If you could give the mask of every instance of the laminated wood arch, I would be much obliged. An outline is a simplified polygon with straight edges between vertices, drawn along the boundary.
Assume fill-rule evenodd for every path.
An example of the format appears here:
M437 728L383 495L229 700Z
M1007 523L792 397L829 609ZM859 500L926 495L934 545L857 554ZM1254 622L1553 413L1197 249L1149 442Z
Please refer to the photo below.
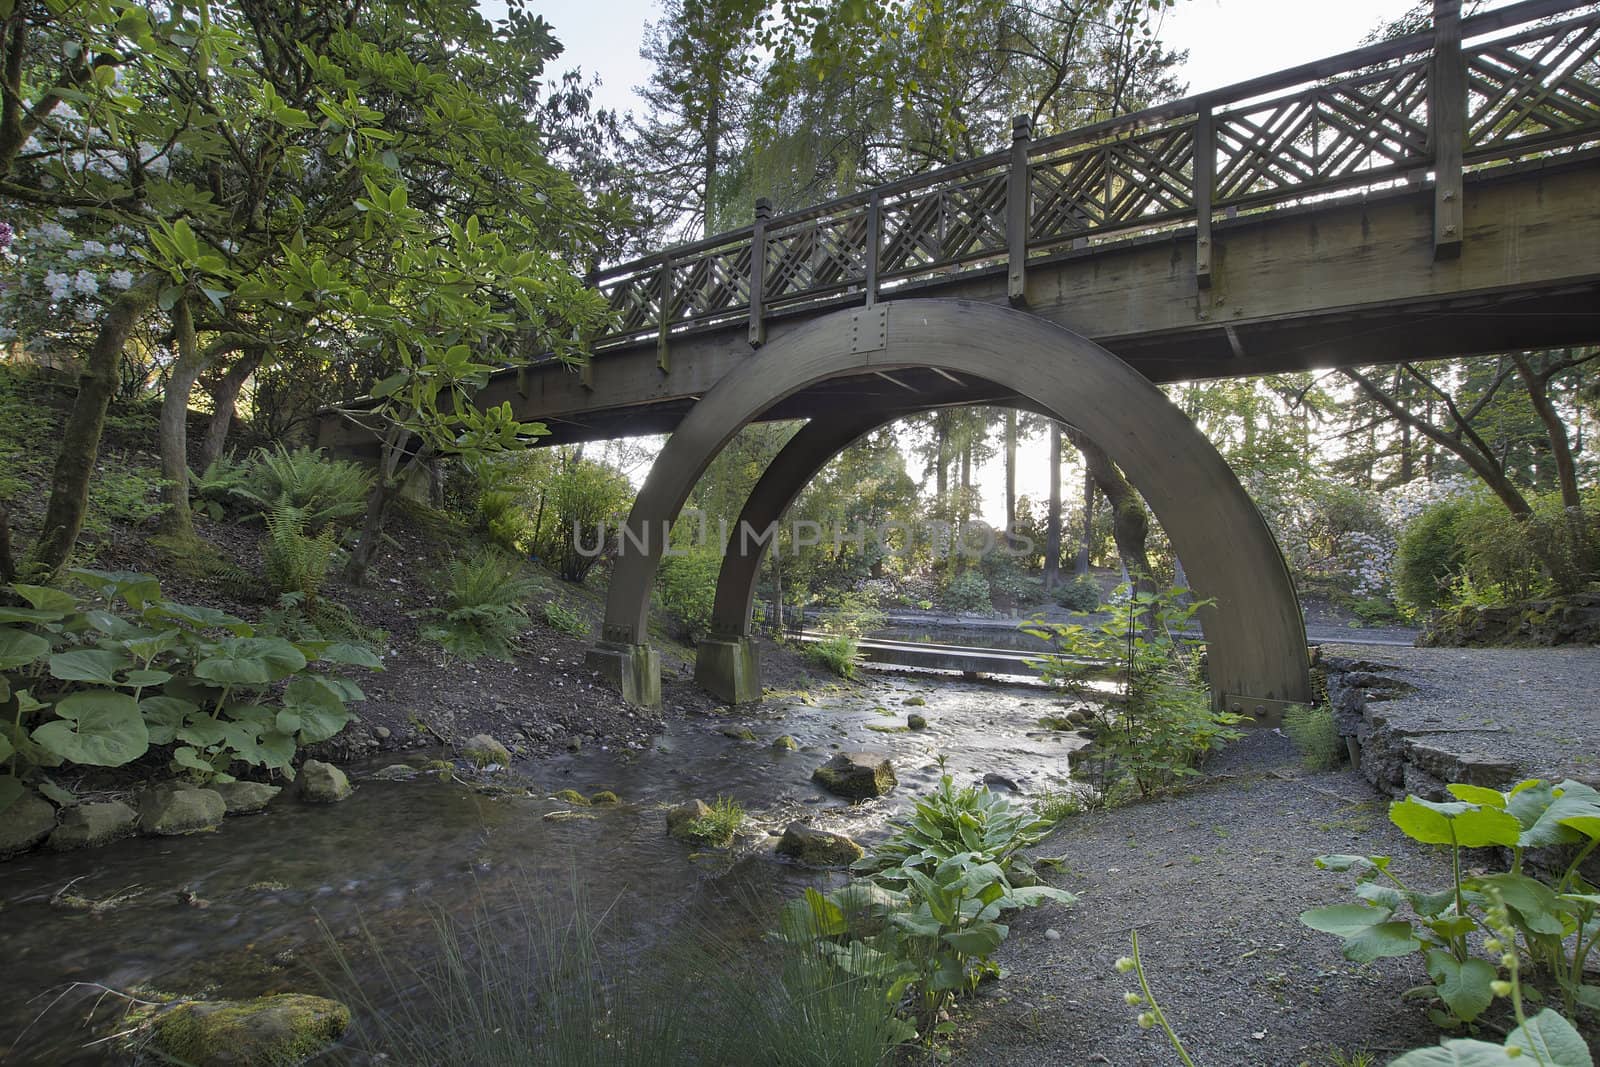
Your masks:
M674 431L636 500L609 588L602 643L591 660L621 662L623 695L644 704L658 698L658 682L629 683L626 670L656 670L643 644L653 582L669 529L705 468L739 429L786 396L832 378L920 366L1002 387L1083 431L1115 459L1161 521L1197 595L1215 602L1199 615L1208 646L1208 667L1214 695L1248 713L1271 715L1280 701L1308 702L1311 694L1303 623L1292 580L1271 533L1230 469L1203 435L1156 387L1113 355L1087 339L1034 316L994 305L945 300L908 300L836 313L763 347L706 393ZM770 493L794 495L802 486L799 462L791 477L774 480Z

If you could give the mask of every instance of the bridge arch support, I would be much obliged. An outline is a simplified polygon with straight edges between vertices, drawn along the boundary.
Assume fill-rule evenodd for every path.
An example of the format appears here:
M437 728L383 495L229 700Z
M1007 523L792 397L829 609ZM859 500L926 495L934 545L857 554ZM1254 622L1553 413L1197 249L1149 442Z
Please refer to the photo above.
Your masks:
M785 397L830 378L925 366L998 385L1081 430L1114 457L1162 523L1197 595L1215 602L1200 613L1214 695L1249 712L1311 697L1303 623L1290 575L1271 533L1232 472L1201 433L1155 386L1110 353L1075 333L1018 310L966 301L906 300L835 313L768 344L720 381L692 408L668 441L636 499L610 585L602 638L589 660L620 685L625 699L645 705L659 701L659 665L644 641L652 586L670 527L705 468L739 429Z

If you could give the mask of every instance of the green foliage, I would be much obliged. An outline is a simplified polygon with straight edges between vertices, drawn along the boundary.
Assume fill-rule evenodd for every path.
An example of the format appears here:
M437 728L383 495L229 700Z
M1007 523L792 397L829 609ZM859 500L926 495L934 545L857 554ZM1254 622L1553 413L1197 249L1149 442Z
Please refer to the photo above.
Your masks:
M1120 707L1109 715L1095 738L1091 759L1082 764L1103 794L1112 790L1118 778L1126 778L1145 797L1196 773L1195 764L1216 746L1238 736L1232 727L1240 717L1212 709L1208 689L1195 680L1195 666L1177 633L1185 628L1202 605L1187 598L1187 590L1171 589L1156 593L1136 592L1127 584L1117 589L1118 608L1102 622L1053 623L1040 619L1029 620L1023 631L1052 642L1057 650L1038 659L1045 679L1081 699L1094 699L1093 680L1103 675L1108 664L1120 662L1126 677Z
M784 937L793 938L797 929L846 974L891 979L891 1000L910 992L919 1032L927 1044L953 1027L939 1019L952 998L1000 971L991 957L1010 931L1000 920L1005 912L1051 900L1071 905L1074 896L1049 886L1016 886L1009 875L1019 849L1041 837L1050 826L1031 812L1012 809L1008 802L981 789L956 790L945 775L936 794L919 802L911 818L897 823L892 838L855 866L874 874L825 896L814 889L785 907Z
M147 575L80 570L70 575L93 592L82 598L64 590L19 584L8 590L32 606L0 609L0 710L7 721L0 728L0 759L10 759L13 777L64 764L120 766L169 745L172 768L203 780L230 780L229 769L235 761L291 775L295 747L332 738L347 721L346 702L363 698L359 688L339 676L311 671L310 663L380 668L379 660L365 647L326 641L295 642L259 635L250 625L224 612L164 600L157 580Z
M444 582L445 607L428 612L438 620L421 628L423 638L438 643L450 654L468 661L487 656L509 661L512 654L511 641L530 621L522 603L537 591L537 584L525 575L519 562L495 550L489 549L449 563Z
M540 611L543 621L552 628L571 637L580 638L589 637L590 627L588 623L579 613L557 601L550 600L545 602Z
M846 634L835 634L802 644L802 654L807 661L828 670L845 680L854 680L859 672L859 645L857 639Z
M1293 743L1306 767L1313 770L1327 770L1337 767L1346 755L1345 741L1338 735L1332 710L1324 705L1291 708L1284 716L1282 727Z
M1540 975L1554 983L1569 1016L1578 1006L1600 1012L1600 987L1584 982L1585 960L1600 939L1600 894L1579 875L1580 866L1600 842L1600 792L1571 779L1556 785L1530 778L1505 792L1460 783L1448 786L1454 800L1440 804L1411 796L1390 805L1390 820L1413 840L1450 848L1454 882L1438 890L1417 890L1400 881L1386 856L1329 855L1317 858L1319 868L1356 873L1358 903L1311 909L1300 916L1308 926L1343 938L1345 957L1360 962L1418 952L1424 956L1437 1000L1445 1007L1433 1015L1442 1024L1472 1021L1491 1004L1499 967L1516 965L1515 938ZM1525 849L1555 845L1570 847L1570 861L1562 874L1547 884L1522 872ZM1464 874L1460 850L1496 846L1511 850L1510 868L1496 873ZM1490 958L1475 956L1473 934L1485 934Z
M85 521L85 530L102 536L109 531L111 521L140 526L160 516L166 508L158 498L165 481L137 470L122 468L107 464L97 472L90 484L89 507Z
M709 805L710 814L689 821L678 831L681 836L708 846L720 848L727 848L743 824L745 815L742 805L732 797L720 796Z
M1075 576L1071 581L1064 584L1056 591L1056 599L1058 604L1072 611L1082 613L1092 613L1100 607L1101 593L1099 584L1092 576L1084 574Z
M660 606L677 620L677 631L690 641L697 641L709 631L712 619L717 578L721 565L720 546L695 545L684 549L675 549L661 560L656 579L656 590Z
M980 570L968 569L955 576L940 591L940 602L942 607L950 612L986 614L992 612L990 583Z

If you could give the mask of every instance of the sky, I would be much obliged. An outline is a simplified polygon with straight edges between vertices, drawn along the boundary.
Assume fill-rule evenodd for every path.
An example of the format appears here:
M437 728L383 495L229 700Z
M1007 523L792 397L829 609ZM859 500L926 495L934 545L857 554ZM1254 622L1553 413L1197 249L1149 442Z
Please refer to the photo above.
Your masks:
M1359 47L1373 30L1405 13L1412 3L1404 0L1180 0L1163 15L1159 34L1170 49L1189 52L1184 71L1192 95ZM595 96L599 105L623 111L641 108L633 89L647 81L651 67L637 55L646 23L661 17L657 0L558 0L529 9L542 14L566 49L552 66L552 74L578 67L601 80ZM1048 490L1047 447L1042 439L1024 444L1019 454L1018 493L1043 500ZM1004 521L1004 471L998 458L976 472L984 494L983 517L997 526ZM1063 474L1063 493L1071 501L1082 474ZM503 0L481 0L480 7L491 19L504 11ZM995 131L996 149L1009 135L1009 131Z

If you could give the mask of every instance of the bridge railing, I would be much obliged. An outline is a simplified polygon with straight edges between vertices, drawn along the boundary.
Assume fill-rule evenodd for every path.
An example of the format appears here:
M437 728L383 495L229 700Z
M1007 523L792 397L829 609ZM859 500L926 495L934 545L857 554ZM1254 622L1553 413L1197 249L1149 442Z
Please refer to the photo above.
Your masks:
M1530 0L1466 19L1459 18L1459 0L1436 0L1432 29L1041 140L1032 140L1024 118L1014 124L1012 148L773 219L759 200L753 225L600 272L595 278L617 315L597 349L654 340L664 370L672 336L747 322L751 344L761 344L767 319L800 309L875 302L930 280L1005 269L1011 299L1023 303L1030 260L1137 235L1194 229L1196 285L1209 286L1213 219L1430 180L1435 194L1435 249L1442 258L1458 251L1463 234L1463 171L1600 145L1600 5L1591 0Z

